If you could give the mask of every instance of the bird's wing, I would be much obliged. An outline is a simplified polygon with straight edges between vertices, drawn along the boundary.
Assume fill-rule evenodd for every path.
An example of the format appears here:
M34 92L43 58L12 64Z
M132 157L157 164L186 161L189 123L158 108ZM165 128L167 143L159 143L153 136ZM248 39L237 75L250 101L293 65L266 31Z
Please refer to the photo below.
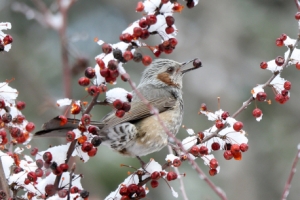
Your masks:
M113 111L104 117L101 121L102 124L105 124L103 128L103 129L125 122L130 122L142 119L149 116L153 115L150 111L148 107L144 102L140 101L138 102L132 102L131 105L131 109L121 118L115 116L115 111ZM175 98L167 97L163 97L161 98L157 98L150 100L149 99L149 103L157 109L159 113L163 112L170 109L174 107L176 103L176 99Z

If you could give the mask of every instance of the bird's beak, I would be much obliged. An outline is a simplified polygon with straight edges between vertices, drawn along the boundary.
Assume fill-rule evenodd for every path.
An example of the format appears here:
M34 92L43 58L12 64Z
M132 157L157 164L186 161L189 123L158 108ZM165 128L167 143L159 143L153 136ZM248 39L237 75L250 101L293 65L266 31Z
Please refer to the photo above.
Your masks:
M187 69L181 70L181 73L184 74L187 72L194 70L202 66L202 64L200 60L196 58L195 59L181 63L181 67L182 67L192 62L193 62L193 67Z

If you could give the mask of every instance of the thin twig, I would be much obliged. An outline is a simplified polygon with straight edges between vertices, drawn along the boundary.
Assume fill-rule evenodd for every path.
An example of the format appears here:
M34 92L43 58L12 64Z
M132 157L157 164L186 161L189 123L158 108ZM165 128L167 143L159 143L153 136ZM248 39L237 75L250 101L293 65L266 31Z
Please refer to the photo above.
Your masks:
M188 199L185 188L183 180L183 177L181 176L179 176L180 188L183 198L183 200L188 200ZM180 174L179 169L176 167L174 167L174 171L178 174ZM171 155L172 153L172 149L169 145L168 147L168 150Z
M298 144L298 150L295 158L293 162L291 170L287 181L285 185L281 200L286 200L289 193L290 188L292 179L293 179L294 175L296 172L296 167L299 160L300 152L300 144Z
M7 199L11 198L10 197L10 191L9 187L7 183L7 181L5 177L4 169L2 164L2 160L0 157L0 190L3 190L6 194Z

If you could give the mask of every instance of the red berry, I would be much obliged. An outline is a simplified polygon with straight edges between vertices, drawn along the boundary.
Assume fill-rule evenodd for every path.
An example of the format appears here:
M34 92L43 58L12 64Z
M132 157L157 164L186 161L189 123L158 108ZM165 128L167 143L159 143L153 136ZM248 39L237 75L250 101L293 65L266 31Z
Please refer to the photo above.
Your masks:
M142 34L142 28L138 27L135 27L133 30L133 37L136 37L137 38L141 36Z
M300 63L298 62L295 64L296 68L296 69L300 70Z
M176 2L173 4L173 8L172 8L174 12L181 12L183 8L184 7L180 4Z
M132 193L136 193L138 190L138 185L134 184L130 184L127 188L128 192L134 194Z
M111 70L117 70L118 64L119 63L115 60L110 60L108 63L108 69Z
M193 155L196 156L200 155L199 154L199 150L198 145L197 147L196 145L192 147L189 152Z
M46 163L50 163L52 160L52 154L49 152L45 152L43 155L43 159Z
M59 168L64 172L68 171L69 167L68 165L69 164L63 163L59 165Z
M210 169L209 172L210 176L215 176L217 174L217 170L215 169Z
M30 180L27 178L24 179L24 184L27 185L30 183Z
M285 90L285 89L281 91L282 96L285 96L283 97L287 96L289 92L287 91L289 90Z
M240 144L240 149L242 152L246 152L247 151L249 147L248 148L248 144L244 143Z
M168 16L165 18L167 26L172 26L174 24L175 20L173 16Z
M262 111L258 108L255 108L252 113L253 116L257 118L261 116L262 115Z
M141 39L146 40L150 35L150 34L147 29L143 29L142 32L141 36L140 37Z
M203 111L206 111L207 109L207 107L205 103L202 103L200 108L202 112Z
M36 174L34 174L36 173L32 171L27 174L27 178L32 182L36 182L37 178Z
M25 102L21 101L18 101L16 105L17 109L19 110L23 110L24 109L26 105Z
M225 150L227 151L224 151L223 157L227 160L229 160L233 158L232 152L229 150Z
M45 191L48 196L53 196L56 192L56 190L53 184L49 184L45 186Z
M278 56L275 58L275 62L278 66L282 66L284 64L285 60L282 56Z
M34 156L38 153L38 149L39 148L36 147L32 148L30 153L33 157Z
M112 46L109 44L106 43L102 44L102 49L103 53L108 54L112 52Z
M241 151L240 150L240 149L238 144L232 144L231 147L230 151L231 151L233 155Z
M149 25L152 25L156 23L157 21L156 15L148 15L147 14L146 19Z
M25 131L32 132L35 128L35 124L32 122L28 122L25 128L27 130Z
M125 111L123 110L117 110L115 114L117 117L121 118L125 115Z
M141 1L137 3L136 10L138 12L142 12L144 9L143 1L142 3Z
M200 140L203 140L205 135L204 134L203 132L198 132L198 136Z
M280 103L283 103L284 99L284 97L280 94L279 93L275 95L275 100Z
M205 146L201 146L199 149L199 153L202 155L207 155L208 153L208 148Z
M7 112L3 114L2 117L0 117L0 119L3 119L1 120L5 123L10 123L12 120L12 115L9 113Z
M284 41L287 39L287 35L283 33L282 35L281 33L280 39Z
M126 112L128 112L129 111L131 107L130 103L126 102L125 101L122 105L122 108L120 108Z
M94 85L92 85L88 87L87 90L88 94L92 96L95 96L96 95L100 92L98 87ZM77 114L80 113L81 110L79 105L76 104L72 104L72 108L73 106L74 105L74 110L71 109L71 113L73 114ZM72 112L73 111L75 112Z
M102 59L98 58L97 57L96 61L98 65L100 68L100 69L104 69L105 68L105 64Z
M238 121L234 123L233 128L235 131L239 132L243 127L243 123L239 121Z
M168 0L161 0L161 3L164 4L168 3L170 1Z
M11 44L13 41L13 39L11 35L6 35L3 39L3 43L4 45Z
M90 79L86 77L81 77L80 79L79 77L78 84L81 86L88 86L90 83Z
M91 157L95 156L97 152L98 149L94 147L89 151L88 152L88 156Z
M268 66L267 62L264 61L260 63L260 68L262 69L266 69Z
M158 180L161 176L159 172L155 171L150 175L152 176L150 176L152 180Z
M284 84L284 88L287 90L290 90L291 88L291 82L290 81L286 81Z
M38 159L37 161L36 159L36 164L38 168L42 168L44 164L43 160L42 159Z
M166 177L168 181L171 181L177 179L177 174L175 172L171 171L167 173L167 177Z
M146 66L150 65L152 62L152 58L150 56L146 55L144 55L142 59L142 63Z
M13 168L13 173L16 174L21 173L19 172L25 171L20 167L17 166Z
M171 46L171 47L175 48L175 47L178 43L177 39L175 38L171 38L170 37L169 42ZM194 66L195 68L195 65Z
M174 28L171 26L168 27L167 26L165 30L167 34L170 34L174 32Z
M106 67L105 69L101 69L100 71L100 75L105 78L108 77L109 77L109 71Z
M214 158L210 160L209 164L211 169L216 169L218 167L218 163L217 159Z
M95 76L95 72L94 68L90 67L87 67L85 71L85 76L90 79L94 78Z
M131 60L133 57L133 55L131 51L128 50L123 53L123 58L127 61Z
M220 144L217 142L213 142L211 145L212 150L216 151L220 149Z
M189 1L188 1L186 5L187 5L188 8L193 8L195 5L193 0Z
M281 38L277 38L276 41L276 46L280 47L284 45L283 40Z
M12 137L14 138L18 138L23 136L23 133L19 128L15 127L11 127L13 128L9 128L11 129L9 130Z
M43 170L39 168L38 167L35 171L36 176L38 177L42 177L44 174Z
M70 191L71 194L78 193L79 191L78 187L77 186L73 186Z
M242 158L242 153L240 151L234 154L233 155L234 159L237 160L241 160Z
M149 25L147 20L144 18L142 18L141 20L140 18L139 25L141 28L145 28Z
M152 188L154 188L158 187L159 183L157 180L152 180L150 183Z
M123 104L123 103L120 99L116 99L113 103L114 108L118 109L118 110L122 108Z
M267 97L267 94L264 92L258 92L256 96L256 99L259 101L265 101Z
M120 35L120 40L126 43L130 43L133 39L132 35L129 34L129 33L125 33Z
M127 187L128 186L122 186L119 191L119 194L123 196L126 195L130 194L129 193Z
M222 129L224 127L224 123L220 120L216 120L215 125L218 129Z
M69 142L74 141L74 140L76 136L76 134L72 131L68 131L66 134L66 140Z
M89 142L86 141L82 143L81 150L84 152L89 152L93 147L93 145Z
M295 15L295 19L298 20L300 20L300 12L297 12Z
M62 189L58 191L58 196L61 198L65 198L67 196L68 192L68 190L64 189Z
M172 163L174 167L178 167L181 166L181 162L180 159L174 159Z
M221 118L224 120L228 119L226 118L230 116L229 113L230 112L225 111L221 114Z

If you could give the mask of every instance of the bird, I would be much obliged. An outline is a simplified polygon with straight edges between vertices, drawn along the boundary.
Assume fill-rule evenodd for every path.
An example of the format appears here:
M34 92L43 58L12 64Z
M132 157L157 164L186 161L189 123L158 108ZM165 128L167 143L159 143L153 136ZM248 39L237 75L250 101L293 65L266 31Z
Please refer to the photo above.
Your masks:
M103 144L108 146L123 155L134 157L144 156L154 152L159 151L164 147L168 145L168 135L157 118L139 97L136 91L132 91L131 109L121 118L117 117L114 110L105 115L99 122L94 121L90 124L99 127L98 133ZM168 59L156 59L146 68L142 74L140 82L136 88L139 93L158 111L159 118L163 122L166 129L175 136L179 132L183 118L183 105L184 107L182 88L183 77L186 73L198 68L202 63L187 69L183 69L185 65L191 62L200 59L194 59L190 61L181 63ZM74 123L74 119L68 119L68 123L61 127L60 120L56 117L43 125L43 130L36 132L35 136L55 136L59 135L64 136L68 130L76 129L78 124Z

